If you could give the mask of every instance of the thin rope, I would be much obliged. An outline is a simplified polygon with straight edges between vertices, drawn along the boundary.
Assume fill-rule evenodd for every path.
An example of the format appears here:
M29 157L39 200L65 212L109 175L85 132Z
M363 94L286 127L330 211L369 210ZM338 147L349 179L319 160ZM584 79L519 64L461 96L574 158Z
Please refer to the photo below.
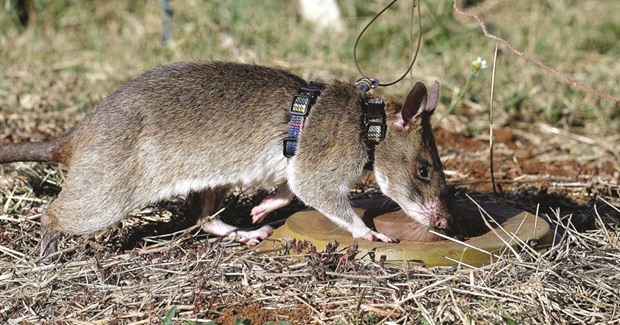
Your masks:
M378 86L384 86L384 87L393 85L399 82L406 77L406 76L411 70L417 58L421 44L422 32L420 5L418 0L418 14L419 32L417 45L415 53L408 68L403 75L394 81L387 83L379 83ZM355 43L354 48L354 58L355 64L359 72L363 76L367 76L360 67L357 57L357 48L360 40L362 36L366 31L374 22L380 16L392 6L397 0L394 0L390 3L375 16L363 29L358 36ZM413 1L413 6L416 7L416 0ZM411 35L411 43L413 43L413 35Z

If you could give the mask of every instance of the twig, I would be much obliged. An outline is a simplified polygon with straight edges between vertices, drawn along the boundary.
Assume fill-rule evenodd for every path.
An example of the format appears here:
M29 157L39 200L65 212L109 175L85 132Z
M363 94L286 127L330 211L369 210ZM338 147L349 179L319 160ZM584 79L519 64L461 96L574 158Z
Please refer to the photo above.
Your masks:
M485 224L492 233L499 239L501 240L506 247L508 249L512 252L515 258L520 262L522 262L522 259L515 249L512 246L504 237L499 235L498 231L496 231L494 227L488 222L487 218L492 220L497 226L497 228L501 230L510 237L510 240L514 239L515 234L509 233L489 214L468 194L466 195L478 208L480 213L483 220ZM485 217L486 214L486 219Z
M616 102L620 102L620 97L616 97L605 94L590 88L577 81L572 79L562 71L556 68L548 66L539 60L532 57L515 48L511 43L501 38L489 33L483 21L475 14L465 12L460 9L458 5L458 0L453 0L453 8L456 13L462 16L473 19L479 24L483 32L486 37L502 44L509 48L517 55L526 60L535 64L544 70L555 74L563 78L570 87L579 89L601 98Z
M490 106L489 115L489 121L490 125L489 130L490 135L489 142L490 167L490 172L492 184L493 192L495 194L497 194L497 189L494 174L493 144L493 119L494 97L495 82L496 68L497 59L498 47L496 43L495 48L493 62L493 66L491 84Z
M332 272L328 271L324 274L331 276L345 278L349 279L364 280L382 280L395 278L400 276L404 274L404 272L398 272L393 274L383 275L365 275L349 274L337 272ZM281 274L277 275L281 277Z
M620 213L620 209L604 199L605 198L599 197L597 198L602 201L608 205L613 209Z
M485 250L472 245L466 242L461 241L455 238L447 236L444 234L435 231L431 229L430 228L429 232L444 239L460 244L464 246L488 255L495 258L499 258L499 256Z

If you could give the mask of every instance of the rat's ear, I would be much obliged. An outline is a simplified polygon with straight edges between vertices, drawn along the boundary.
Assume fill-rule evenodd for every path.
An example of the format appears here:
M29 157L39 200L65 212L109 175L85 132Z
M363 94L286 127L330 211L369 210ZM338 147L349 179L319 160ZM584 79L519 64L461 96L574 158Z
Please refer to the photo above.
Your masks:
M397 114L397 118L395 121L395 125L401 129L405 131L409 130L411 126L416 119L425 109L427 105L427 90L425 85L420 82L416 82L413 88L408 95L402 107L401 111Z
M402 109L395 122L396 126L405 131L409 130L415 121L420 120L421 115L425 112L429 112L429 115L433 113L437 105L439 98L440 85L436 80L431 89L430 93L427 93L427 88L423 83L419 82L416 83L404 102Z
M424 110L425 111L432 113L435 109L438 103L439 99L440 84L436 81L435 81L429 93L428 94L428 98L425 105Z

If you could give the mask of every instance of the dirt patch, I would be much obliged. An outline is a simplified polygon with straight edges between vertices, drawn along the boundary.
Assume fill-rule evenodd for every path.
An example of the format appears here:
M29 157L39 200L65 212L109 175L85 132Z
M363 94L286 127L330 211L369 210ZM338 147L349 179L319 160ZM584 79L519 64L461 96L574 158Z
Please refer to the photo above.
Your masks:
M310 311L306 306L302 305L296 306L292 308L282 308L278 309L270 308L266 308L255 301L244 300L236 301L223 301L221 300L214 303L211 307L211 317L216 324L231 325L238 325L237 321L246 319L251 320L251 324L265 324L269 322L287 322L291 324L308 324L310 317Z
M504 191L514 190L525 184L533 185L540 189L555 187L573 187L582 186L585 190L583 198L588 199L593 195L609 189L599 183L617 185L620 181L620 166L614 152L610 152L603 146L594 146L577 140L551 134L528 132L522 130L496 129L493 135L493 156L494 176L499 188ZM444 129L439 128L435 132L438 145L448 178L454 184L478 191L488 191L492 189L490 164L489 135L474 137L454 134Z

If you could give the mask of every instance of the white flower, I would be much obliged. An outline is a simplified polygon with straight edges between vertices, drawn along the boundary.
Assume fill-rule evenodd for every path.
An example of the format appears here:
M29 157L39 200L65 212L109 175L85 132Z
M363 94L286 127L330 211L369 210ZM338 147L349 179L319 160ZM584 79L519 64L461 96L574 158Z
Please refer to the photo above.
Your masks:
M472 61L470 65L473 72L476 73L487 68L487 62L486 60L482 60L481 57L478 57L478 58Z

